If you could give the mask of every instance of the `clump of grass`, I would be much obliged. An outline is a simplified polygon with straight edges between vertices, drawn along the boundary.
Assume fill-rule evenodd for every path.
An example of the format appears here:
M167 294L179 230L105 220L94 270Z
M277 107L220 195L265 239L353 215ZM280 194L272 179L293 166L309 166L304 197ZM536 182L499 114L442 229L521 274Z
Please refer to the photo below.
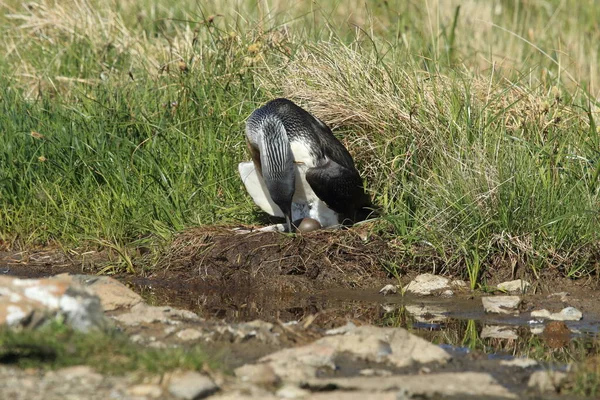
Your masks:
M598 57L594 46L594 15L600 12L594 2L444 2L431 1L425 8L409 2L386 2L370 7L326 1L287 7L281 2L215 2L200 8L194 1L177 5L77 0L68 6L58 1L45 0L26 6L11 2L2 4L4 58L0 63L0 124L4 129L0 141L0 174L0 238L12 242L83 241L121 244L151 236L165 237L190 225L255 221L254 209L237 176L236 163L247 158L243 142L244 119L256 106L279 94L292 98L333 126L355 157L375 200L382 206L408 259L423 257L422 248L442 263L440 273L449 270L471 277L473 286L489 277L487 267L497 259L514 266L514 274L526 266L558 268L571 277L593 273L596 265L598 174L597 106L593 100ZM555 23L563 29L547 29Z
M201 370L205 367L218 368L218 363L205 352L201 347L154 349L132 343L126 335L117 332L107 333L79 333L58 322L55 322L36 330L18 330L4 329L0 331L0 363L15 365L22 368L36 368L53 369L76 365L91 365L100 373L112 375L119 375L126 372L161 373L179 368L184 369Z
M354 153L378 203L382 204L401 235L429 243L448 257L447 265L463 268L473 285L482 280L481 266L500 253L512 258L519 268L541 258L547 266L572 271L584 264L592 271L596 256L593 247L597 239L598 220L593 211L598 199L594 177L597 153L589 144L597 135L588 117L576 100L565 101L557 88L528 88L521 82L496 81L494 77L472 77L455 70L449 76L418 71L413 64L365 50L361 46L324 43L311 46L280 69L272 69L262 82L274 95L283 87L283 94L301 103L339 130Z

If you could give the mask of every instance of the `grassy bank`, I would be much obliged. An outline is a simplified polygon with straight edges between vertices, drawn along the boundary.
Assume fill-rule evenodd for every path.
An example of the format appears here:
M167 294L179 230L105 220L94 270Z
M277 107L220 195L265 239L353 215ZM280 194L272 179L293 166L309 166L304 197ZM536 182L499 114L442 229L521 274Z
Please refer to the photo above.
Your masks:
M600 6L591 1L479 1L379 2L366 7L363 2L306 2L290 8L282 2L224 1L205 6L188 0L174 6L167 2L38 1L25 6L13 0L0 4L1 50L6 56L0 62L0 237L5 243L25 245L54 241L71 246L86 241L121 245L149 237L165 237L188 226L236 222L253 223L260 215L244 192L236 171L237 162L248 158L243 141L244 120L254 108L273 97L284 95L298 102L330 124L354 154L371 193L386 215L381 229L406 251L404 262L431 253L441 266L480 282L487 267L504 266L536 273L545 268L555 268L572 278L597 272L598 188L600 138L597 131L598 50Z

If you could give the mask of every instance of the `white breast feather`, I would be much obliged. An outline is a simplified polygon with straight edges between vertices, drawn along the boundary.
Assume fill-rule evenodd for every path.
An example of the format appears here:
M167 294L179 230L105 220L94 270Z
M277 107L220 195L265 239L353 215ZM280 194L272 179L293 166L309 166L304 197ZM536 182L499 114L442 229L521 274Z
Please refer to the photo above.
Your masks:
M295 164L296 177L295 180L296 184L292 207L292 218L294 221L308 217L315 219L324 227L333 226L339 224L337 213L332 210L322 201L318 198L306 180L305 175L307 169L314 165L306 146L296 143L296 147L292 143L292 149L296 162L300 161L304 164ZM246 189L251 196L254 202L265 212L271 215L279 217L285 217L278 206L272 201L262 177L256 173L255 167L253 161L243 162L238 165L238 170Z

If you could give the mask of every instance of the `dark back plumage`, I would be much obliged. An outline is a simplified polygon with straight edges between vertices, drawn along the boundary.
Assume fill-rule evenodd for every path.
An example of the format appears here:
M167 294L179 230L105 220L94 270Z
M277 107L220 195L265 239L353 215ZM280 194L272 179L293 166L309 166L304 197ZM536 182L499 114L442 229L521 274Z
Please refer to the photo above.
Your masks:
M271 101L253 112L247 122L246 132L249 144L254 160L258 160L258 148L260 142L264 143L265 136L277 129L273 127L284 125L283 130L290 144L301 141L309 151L314 166L306 170L306 179L317 196L344 219L355 221L363 219L368 215L367 208L371 207L370 197L365 193L360 175L349 152L333 134L330 128L317 118L288 99L280 98Z

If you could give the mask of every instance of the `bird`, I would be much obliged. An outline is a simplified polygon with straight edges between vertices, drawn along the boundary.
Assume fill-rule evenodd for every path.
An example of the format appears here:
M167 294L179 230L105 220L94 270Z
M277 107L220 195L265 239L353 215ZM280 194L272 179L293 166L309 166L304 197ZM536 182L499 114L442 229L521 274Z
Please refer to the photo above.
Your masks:
M247 120L245 129L246 141L252 160L238 164L238 170L246 188L256 204L264 211L274 216L285 217L288 232L299 226L304 218L314 219L322 227L346 225L367 219L373 210L372 202L363 185L363 181L351 155L326 124L316 117L287 98L277 98L254 110Z

